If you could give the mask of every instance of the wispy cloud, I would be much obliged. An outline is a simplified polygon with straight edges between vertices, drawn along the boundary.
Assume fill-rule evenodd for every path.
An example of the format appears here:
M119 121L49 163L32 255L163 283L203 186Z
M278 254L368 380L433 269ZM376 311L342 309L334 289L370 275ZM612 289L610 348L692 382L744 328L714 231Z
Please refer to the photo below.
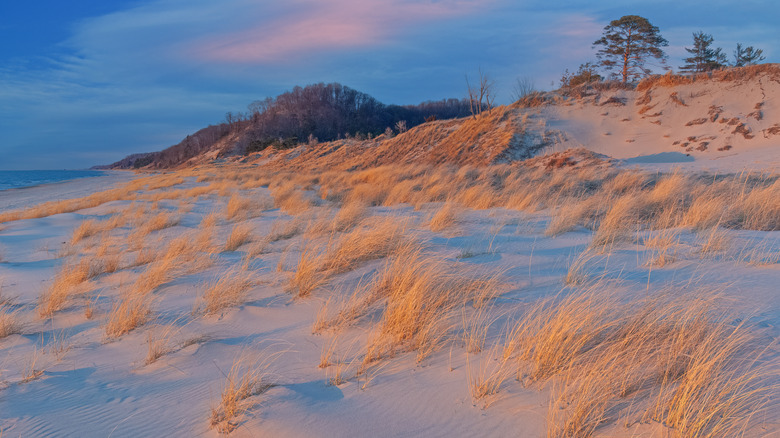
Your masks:
M270 20L259 19L255 25L224 35L200 39L192 49L194 53L208 60L247 63L281 62L302 57L313 52L389 44L411 26L423 26L432 21L464 15L474 10L480 2L459 0L424 1L370 0L334 0L327 2L312 0L299 0L286 3L281 17Z

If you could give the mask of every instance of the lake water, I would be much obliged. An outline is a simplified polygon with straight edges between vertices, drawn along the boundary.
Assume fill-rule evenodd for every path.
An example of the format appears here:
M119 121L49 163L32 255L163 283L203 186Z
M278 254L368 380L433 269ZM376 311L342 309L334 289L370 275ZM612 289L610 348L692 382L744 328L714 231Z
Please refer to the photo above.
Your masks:
M0 191L9 189L36 186L40 185L65 181L82 178L95 177L105 175L105 172L96 170L24 170L14 171L0 170Z

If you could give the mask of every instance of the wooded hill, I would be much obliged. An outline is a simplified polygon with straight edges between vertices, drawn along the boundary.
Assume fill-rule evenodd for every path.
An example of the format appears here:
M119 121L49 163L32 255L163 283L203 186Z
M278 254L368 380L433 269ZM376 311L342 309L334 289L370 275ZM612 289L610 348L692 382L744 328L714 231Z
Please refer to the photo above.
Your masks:
M263 150L269 147L277 149L288 149L303 143L326 142L346 138L369 139L390 131L397 133L431 120L439 120L463 117L470 114L468 100L454 98L437 101L429 101L416 105L386 105L367 94L337 83L321 83L297 88L276 97L253 102L245 114L228 113L223 123L206 127L187 137L177 144L158 152L131 155L106 167L111 168L165 168L176 167L199 155L208 154L213 158L246 154ZM230 137L230 141L220 141Z

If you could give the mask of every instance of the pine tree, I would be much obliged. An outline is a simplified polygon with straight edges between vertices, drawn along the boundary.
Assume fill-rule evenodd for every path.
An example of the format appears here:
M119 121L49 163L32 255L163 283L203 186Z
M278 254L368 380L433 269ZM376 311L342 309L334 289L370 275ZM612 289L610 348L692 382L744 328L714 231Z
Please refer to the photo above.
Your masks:
M751 46L746 47L743 49L741 44L737 42L737 47L734 53L735 61L733 66L739 67L752 65L756 65L766 58L762 56L763 50L761 49L755 49Z
M721 48L710 48L714 40L712 36L701 31L693 33L693 48L685 48L685 50L693 56L683 59L687 63L679 68L681 72L698 73L710 71L727 66L727 59Z
M648 58L652 57L660 60L663 66L666 56L660 47L669 45L667 41L661 36L657 27L652 25L646 18L634 15L628 15L612 21L604 29L602 38L594 42L592 46L603 46L597 53L599 64L609 70L618 66L621 70L620 75L624 84L630 79L637 79L650 73L649 69L645 68L645 63Z

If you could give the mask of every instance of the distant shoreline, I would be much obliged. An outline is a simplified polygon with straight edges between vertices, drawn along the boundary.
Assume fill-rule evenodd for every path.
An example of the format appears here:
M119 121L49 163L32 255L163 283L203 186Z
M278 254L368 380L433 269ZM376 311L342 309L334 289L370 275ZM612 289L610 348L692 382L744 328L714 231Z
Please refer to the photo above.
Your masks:
M101 170L102 175L79 177L71 179L44 183L28 186L0 189L0 212L22 209L45 202L84 197L93 193L109 189L118 184L130 181L135 177L136 173L119 170Z
M79 179L102 177L112 170L84 169L64 169L62 170L0 170L0 192L9 190L13 190L29 188L71 181ZM28 175L38 173L44 175L48 172L53 173L58 173L63 179L56 179L46 180L45 177L40 181L34 181L29 185L25 185L5 187L3 175L9 175L17 172L21 175L27 174ZM63 176L68 173L73 175Z

